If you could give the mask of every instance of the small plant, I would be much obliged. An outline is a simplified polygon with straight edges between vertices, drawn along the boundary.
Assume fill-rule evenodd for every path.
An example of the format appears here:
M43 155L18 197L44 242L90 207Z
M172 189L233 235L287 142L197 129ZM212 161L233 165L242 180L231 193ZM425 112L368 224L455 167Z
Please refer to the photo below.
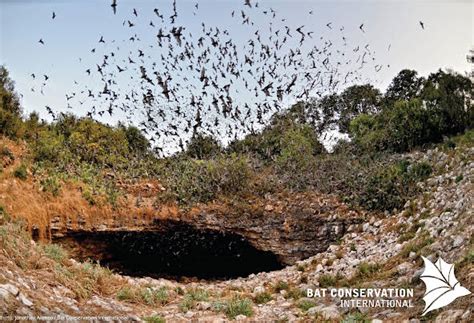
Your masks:
M145 288L140 291L140 295L144 303L148 305L157 305L155 304L163 305L167 303L168 301L168 293L166 288L164 287L158 288L160 289Z
M456 183L458 183L464 179L462 178L464 178L462 174L461 174L457 176L456 175L455 182Z
M27 169L25 164L22 164L14 170L14 176L22 180L26 180L27 178Z
M116 297L118 300L123 301L132 301L135 297L135 296L132 290L129 286L124 286L117 292Z
M54 196L59 196L61 191L61 186L60 182L57 177L53 176L51 176L44 179L40 181L40 182L44 191L50 193Z
M9 215L6 211L4 207L1 204L0 206L0 225L2 225L7 222L11 220L11 219Z
M336 251L335 254L336 258L338 259L342 259L344 256L344 250L342 249L340 249Z
M198 288L194 289L191 289L185 294L181 303L180 303L179 307L182 312L186 312L195 307L197 301L206 301L210 298L208 292L202 289Z
M356 247L355 243L351 243L350 246L350 250L352 251L356 251Z
M289 288L287 295L286 293L285 298L289 299L290 298L295 300L300 299L300 298L305 296L305 292L302 290L298 288L291 288L290 290Z
M4 146L0 148L0 158L5 157L6 157L13 161L15 158L12 152L8 147Z
M270 293L266 292L261 292L263 293L258 293L254 298L254 302L257 304L263 304L268 302L272 300L273 299Z
M158 315L151 315L153 316L145 317L144 316L143 320L148 323L164 323L167 321L164 318Z
M335 276L328 274L324 274L319 277L319 283L320 287L325 288L333 286L335 286L337 280Z
M361 262L358 267L358 275L363 278L367 278L372 276L374 274L380 269L380 265L366 262Z
M353 312L355 313L351 313L345 317L342 321L342 323L368 323L372 321L372 320L367 317L367 314L365 314L358 312Z
M55 244L47 244L42 247L47 257L60 263L61 262L65 260L68 256L67 252L64 248L59 245Z
M252 303L250 299L238 297L233 297L233 298L227 301L225 305L225 314L226 314L228 318L233 319L239 315L243 315L249 317L253 315L253 312Z
M283 290L288 290L289 288L289 286L287 282L281 281L279 281L275 284L274 289L276 293L277 293Z
M300 301L297 303L298 309L299 307L302 311L306 312L311 308L315 306L316 306L316 304L315 302L310 300L305 299Z

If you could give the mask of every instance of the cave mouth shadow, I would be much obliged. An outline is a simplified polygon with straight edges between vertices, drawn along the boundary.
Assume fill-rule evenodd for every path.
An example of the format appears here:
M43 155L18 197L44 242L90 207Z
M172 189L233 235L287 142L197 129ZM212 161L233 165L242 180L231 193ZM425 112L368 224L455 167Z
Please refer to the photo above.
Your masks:
M212 280L222 280L248 276L253 273L265 272L282 269L284 266L273 253L256 249L243 237L234 233L226 233L215 230L199 229L187 224L169 221L160 225L159 229L155 231L112 231L90 232L82 231L68 232L64 237L53 239L53 242L61 244L70 252L72 257L80 261L90 259L119 273L131 276L138 277L169 278L179 280L183 278L192 278Z

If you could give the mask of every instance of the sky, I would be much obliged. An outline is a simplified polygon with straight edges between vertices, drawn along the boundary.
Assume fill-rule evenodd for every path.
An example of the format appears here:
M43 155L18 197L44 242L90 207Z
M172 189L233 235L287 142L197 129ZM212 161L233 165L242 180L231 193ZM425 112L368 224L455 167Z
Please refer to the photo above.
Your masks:
M139 34L143 42L151 44L155 41L156 30L151 30L147 24L153 17L153 8L157 7L168 17L171 13L171 1L143 0L118 0L117 15L113 14L108 0L0 0L0 64L5 65L16 84L17 91L22 94L22 102L25 112L38 111L43 119L48 117L44 106L54 107L57 111L67 111L65 95L79 85L91 88L98 85L98 80L83 72L90 65L95 66L97 60L91 52L92 47L100 49L99 38L103 36L109 47L112 39L126 52L138 49L137 45L124 41L132 34ZM282 0L268 1L260 0L259 8L273 8L279 17L286 19L285 24L294 27L304 25L305 30L313 30L315 35L335 40L340 38L340 29L344 26L344 35L352 44L369 44L377 61L385 66L378 74L372 69L362 71L364 78L383 91L396 73L405 68L414 69L424 76L441 68L449 68L464 74L471 69L465 58L468 52L473 46L474 6L472 1L450 0L366 0L356 1L342 0L320 1ZM247 41L250 32L237 21L231 19L230 12L245 9L242 1L213 1L177 0L178 23L186 25L186 30L197 33L203 20L206 24L228 29L235 43ZM124 20L131 19L133 8L138 11L141 23L137 23L132 32L122 25ZM50 78L41 95L41 77L46 73ZM73 105L72 111L82 116L86 109L79 105ZM255 18L256 28L260 24L265 27L269 23L259 16ZM120 120L121 116L117 115L104 121L113 122ZM328 22L332 23L333 29L325 27ZM199 10L194 9L195 2L199 2ZM39 38L44 40L45 46L38 43ZM358 28L363 23L364 33ZM38 76L32 81L31 73ZM421 29L420 20L426 29ZM52 19L53 10L57 17Z

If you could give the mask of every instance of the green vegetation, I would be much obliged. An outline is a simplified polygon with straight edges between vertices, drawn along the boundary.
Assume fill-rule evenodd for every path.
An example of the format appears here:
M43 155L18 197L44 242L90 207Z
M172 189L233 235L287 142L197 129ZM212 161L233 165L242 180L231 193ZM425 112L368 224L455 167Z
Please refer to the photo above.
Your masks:
M447 149L473 142L472 118L474 114L469 96L472 86L470 80L461 75L439 71L424 78L419 77L415 71L403 70L393 80L386 92L382 93L369 84L351 86L340 93L298 103L272 117L268 125L259 132L252 133L223 147L218 139L195 130L184 151L161 159L138 127L121 124L112 127L87 118L79 118L69 114L59 114L57 119L49 124L42 122L36 112L24 117L7 70L3 66L0 70L0 134L15 140L27 141L30 155L13 173L20 179L27 179L29 169L41 189L55 196L61 195L64 182L74 182L80 185L83 197L91 206L106 203L117 206L124 192L117 185L119 181L132 183L143 179L159 181L167 190L156 194L157 203L174 203L188 207L221 199L245 200L250 196L261 196L288 191L316 191L336 194L349 205L377 211L400 209L406 201L418 194L417 182L425 180L432 172L430 164L409 162L396 154L439 142L446 136L453 137L445 142ZM349 135L350 141L340 141L330 155L318 139L324 131L335 128ZM0 156L14 159L13 153L4 147L0 149Z
M203 301L208 301L209 299L209 293L206 291L202 289L198 288L194 289L191 289L187 291L179 305L179 307L182 312L186 312L196 307L196 302Z
M256 294L254 298L254 302L257 304L263 304L268 302L272 300L272 297L270 293L266 292L264 292Z
M325 288L335 286L337 281L337 277L334 276L329 274L324 274L319 277L319 285L321 288Z
M19 179L24 180L26 180L28 176L27 169L25 164L21 164L21 165L17 167L14 171L14 176Z
M373 275L380 269L380 265L371 263L363 262L361 262L358 267L358 273L357 273L360 278L369 278Z
M149 323L164 323L167 321L164 318L158 315L152 315L154 316L145 317L142 319L146 322Z
M283 290L288 290L289 288L289 286L287 282L283 281L278 281L273 287L273 288L276 294Z
M239 315L243 315L249 317L253 315L252 301L246 298L242 298L238 296L234 296L234 297L224 303L223 309L228 318L233 319L234 319Z
M125 301L133 303L143 303L149 305L164 305L168 302L169 298L167 289L164 287L157 288L147 287L141 287L125 285L116 293L116 298L121 301Z
M316 306L316 304L315 302L311 300L303 299L297 303L298 309L299 307L302 311L306 312L311 308L315 306Z
M47 244L43 246L43 249L47 257L61 263L62 262L66 259L67 259L68 255L67 251L59 245L55 244Z

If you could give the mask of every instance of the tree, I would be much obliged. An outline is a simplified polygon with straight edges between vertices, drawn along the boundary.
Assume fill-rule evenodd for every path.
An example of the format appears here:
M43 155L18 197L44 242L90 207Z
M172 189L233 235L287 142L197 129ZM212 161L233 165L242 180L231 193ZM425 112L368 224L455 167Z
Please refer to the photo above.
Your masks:
M222 149L219 143L215 138L211 136L207 136L200 133L195 132L192 137L187 147L186 154L192 158L199 159L210 159L217 156L221 153Z
M355 85L348 88L342 92L340 96L339 113L339 118L338 123L340 131L346 133L349 131L349 124L352 119L361 114L374 114L380 111L380 106L382 95L380 91L369 84L364 85Z
M2 65L0 68L0 108L3 110L11 113L15 116L20 117L22 112L20 104L19 99L16 93L15 94L14 82L10 79L8 70Z
M431 120L435 125L439 132L439 136L444 135L452 135L464 131L465 129L473 126L472 119L474 115L471 101L472 91L472 83L469 78L456 73L446 73L440 70L436 73L430 74L423 89L422 97L426 104L427 109L430 110Z
M399 100L404 100L408 101L419 96L421 93L423 87L424 79L417 76L419 74L413 70L404 69L393 79L387 90L385 94L385 99L388 106L392 103Z
M126 127L121 125L122 132L123 130L127 139L129 148L133 152L141 155L146 154L149 150L150 146L150 142L148 140L137 127L131 126Z

